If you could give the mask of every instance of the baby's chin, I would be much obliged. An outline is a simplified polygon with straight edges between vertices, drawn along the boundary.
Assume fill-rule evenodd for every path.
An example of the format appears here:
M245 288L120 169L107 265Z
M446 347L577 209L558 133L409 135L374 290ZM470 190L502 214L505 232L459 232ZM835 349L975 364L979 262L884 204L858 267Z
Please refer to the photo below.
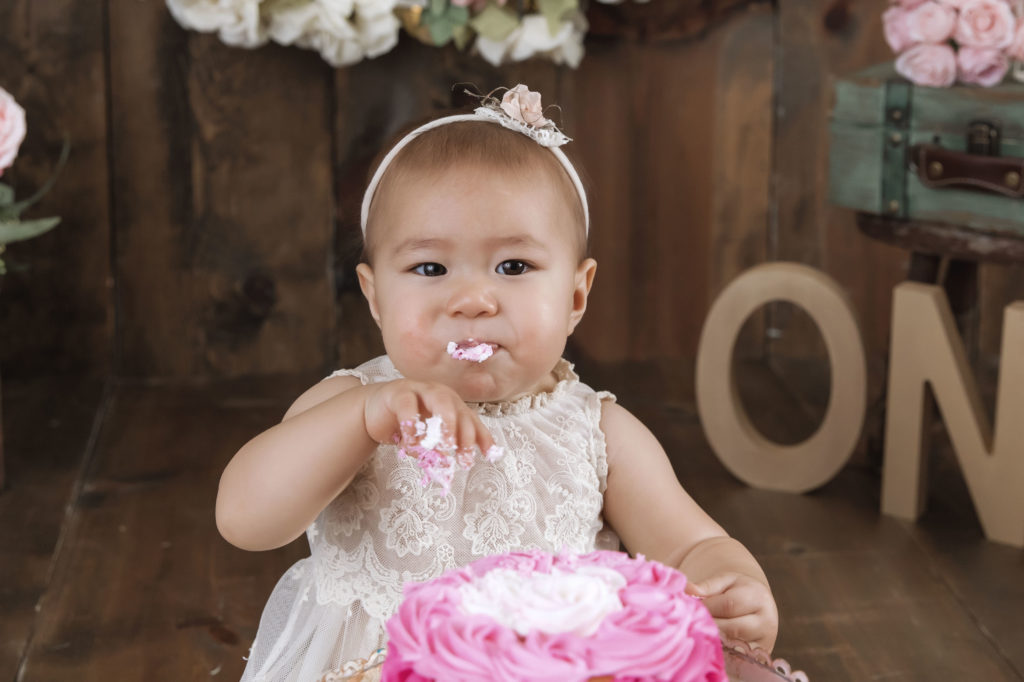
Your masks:
M474 372L458 379L452 387L465 402L482 403L497 402L511 398L507 389L500 386L493 376L482 372Z

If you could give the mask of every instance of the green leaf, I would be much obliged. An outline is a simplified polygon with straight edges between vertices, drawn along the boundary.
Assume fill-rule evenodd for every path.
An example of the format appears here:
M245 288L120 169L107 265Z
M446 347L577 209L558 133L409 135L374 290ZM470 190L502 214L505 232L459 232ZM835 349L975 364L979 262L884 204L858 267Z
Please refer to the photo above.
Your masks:
M461 51L463 51L472 39L474 34L473 31L468 24L464 24L453 29L453 39L457 48Z
M503 40L519 26L519 17L510 7L500 7L490 2L486 8L479 13L469 23L477 33L486 38L499 42Z
M430 8L421 15L421 23L427 27L432 41L436 46L443 46L452 40L454 32L457 28L466 24L469 19L469 8L453 6L446 0L433 0Z
M0 182L0 207L5 207L11 205L14 201L14 192L13 188L6 184Z
M561 27L562 20L565 14L578 8L579 4L578 0L537 0L537 6L540 13L544 16L548 23L549 32L552 36L556 35Z
M12 214L15 216L19 216L23 210L31 206L41 199L53 186L56 180L67 161L70 150L70 144L69 139L65 137L60 157L54 171L46 182L31 196L28 199L5 206L4 214L8 216Z
M57 226L60 221L59 217L46 218L27 221L0 221L0 244L5 244L30 239L43 234Z

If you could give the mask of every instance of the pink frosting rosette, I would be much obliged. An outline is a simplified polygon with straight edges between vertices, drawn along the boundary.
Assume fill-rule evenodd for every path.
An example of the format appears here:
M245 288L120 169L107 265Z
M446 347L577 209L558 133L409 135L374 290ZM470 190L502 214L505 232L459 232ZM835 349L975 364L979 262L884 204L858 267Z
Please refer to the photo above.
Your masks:
M584 682L593 678L610 678L618 682L726 682L722 648L716 624L699 599L685 593L686 577L662 564L616 552L599 551L579 556L530 551L487 557L429 582L406 585L404 603L388 622L388 654L382 669L382 682Z

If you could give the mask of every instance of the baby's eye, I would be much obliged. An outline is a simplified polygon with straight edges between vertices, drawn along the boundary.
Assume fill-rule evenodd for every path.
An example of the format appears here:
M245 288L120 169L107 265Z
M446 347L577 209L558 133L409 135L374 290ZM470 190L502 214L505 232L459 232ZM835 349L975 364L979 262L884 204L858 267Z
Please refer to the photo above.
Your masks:
M508 275L521 275L531 269L530 265L523 261L514 259L503 261L497 266L496 270L499 274Z
M446 268L441 264L433 262L419 264L411 270L415 273L429 277L434 277L443 275L447 273Z

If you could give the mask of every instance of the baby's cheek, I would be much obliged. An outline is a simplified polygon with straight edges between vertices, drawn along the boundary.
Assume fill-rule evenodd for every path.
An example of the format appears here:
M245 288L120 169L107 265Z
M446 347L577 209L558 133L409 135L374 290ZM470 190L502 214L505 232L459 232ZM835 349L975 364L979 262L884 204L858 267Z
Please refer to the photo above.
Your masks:
M398 340L400 351L409 361L420 364L428 364L435 361L437 355L444 350L426 331L414 325L410 325L402 329L399 335Z

